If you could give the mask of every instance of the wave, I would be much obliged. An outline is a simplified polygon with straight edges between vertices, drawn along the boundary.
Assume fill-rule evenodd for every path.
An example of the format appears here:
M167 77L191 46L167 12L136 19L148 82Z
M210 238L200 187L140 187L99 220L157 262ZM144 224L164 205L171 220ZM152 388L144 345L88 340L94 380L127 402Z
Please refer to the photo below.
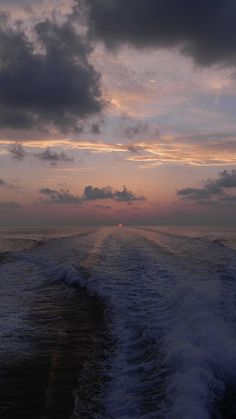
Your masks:
M236 275L235 252L212 242L145 229L124 229L117 231L108 228L84 236L82 242L80 237L56 239L30 251L15 253L15 257L23 263L38 266L48 280L63 282L70 286L85 287L90 294L98 296L107 306L114 348L104 367L109 378L104 390L105 417L119 419L125 418L204 419L230 417L228 412L234 410L233 396L236 392Z

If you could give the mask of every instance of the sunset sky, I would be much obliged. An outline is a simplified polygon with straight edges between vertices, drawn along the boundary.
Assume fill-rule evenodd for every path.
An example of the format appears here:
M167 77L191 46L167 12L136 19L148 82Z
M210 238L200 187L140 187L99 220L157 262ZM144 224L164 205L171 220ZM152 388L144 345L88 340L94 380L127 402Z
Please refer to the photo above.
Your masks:
M235 224L236 210L236 0L230 0L61 0L0 0L0 226L20 225L141 224Z

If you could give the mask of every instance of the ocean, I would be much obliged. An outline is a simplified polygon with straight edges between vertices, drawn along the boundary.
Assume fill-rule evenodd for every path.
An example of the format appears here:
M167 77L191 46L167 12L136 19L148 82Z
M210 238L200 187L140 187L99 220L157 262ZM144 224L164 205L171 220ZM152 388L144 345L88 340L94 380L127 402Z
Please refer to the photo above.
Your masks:
M124 226L120 227L5 228L0 231L0 419L76 419L80 418L127 419L232 419L236 417L236 228L196 227Z

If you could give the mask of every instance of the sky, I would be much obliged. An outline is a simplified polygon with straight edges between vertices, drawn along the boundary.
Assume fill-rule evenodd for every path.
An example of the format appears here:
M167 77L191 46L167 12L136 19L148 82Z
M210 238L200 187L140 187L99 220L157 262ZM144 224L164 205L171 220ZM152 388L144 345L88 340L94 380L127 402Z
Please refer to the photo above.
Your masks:
M0 0L0 226L82 225L150 224L171 225L235 225L236 209L236 0L81 0Z

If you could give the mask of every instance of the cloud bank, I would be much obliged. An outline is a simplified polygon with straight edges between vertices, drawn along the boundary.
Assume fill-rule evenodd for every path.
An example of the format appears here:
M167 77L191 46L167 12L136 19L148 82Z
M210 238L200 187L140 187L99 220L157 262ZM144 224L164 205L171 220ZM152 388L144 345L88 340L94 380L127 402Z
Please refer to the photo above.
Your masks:
M236 204L236 195L228 192L234 191L236 188L236 170L229 171L225 170L219 173L219 177L213 180L209 179L204 182L204 188L194 188L188 187L180 190L176 193L182 198L194 202L201 204Z
M102 200L113 200L123 202L141 201L145 200L145 196L139 196L129 190L124 185L122 191L114 190L109 186L101 188L95 187L89 185L84 188L84 193L80 196L74 195L67 190L56 190L48 188L41 188L39 192L47 198L43 200L44 203L65 204L70 204L79 205L85 202L91 201Z

